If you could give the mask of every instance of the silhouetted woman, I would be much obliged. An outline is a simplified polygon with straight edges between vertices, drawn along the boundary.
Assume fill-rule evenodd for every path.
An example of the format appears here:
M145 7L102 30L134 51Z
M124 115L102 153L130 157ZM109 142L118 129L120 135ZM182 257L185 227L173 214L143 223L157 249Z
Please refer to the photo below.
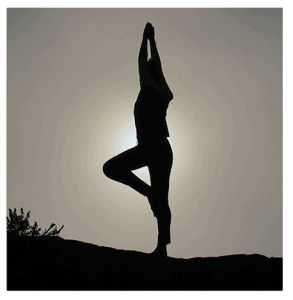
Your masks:
M144 30L138 61L140 80L140 91L134 107L134 114L138 145L114 157L105 163L103 167L104 174L108 177L114 180L129 186L141 194L147 197L154 215L157 219L158 229L158 243L156 249L151 254L156 256L163 257L167 256L167 244L171 243L170 233L171 217L171 213L168 202L169 182L173 159L172 149L167 138L169 135L166 119L166 114L169 103L173 98L173 95L167 84L163 74L160 58L156 46L153 26L149 23L147 23ZM146 183L137 177L132 171L146 166L148 166L150 175L151 187ZM149 39L151 50L151 59L148 60L147 42Z

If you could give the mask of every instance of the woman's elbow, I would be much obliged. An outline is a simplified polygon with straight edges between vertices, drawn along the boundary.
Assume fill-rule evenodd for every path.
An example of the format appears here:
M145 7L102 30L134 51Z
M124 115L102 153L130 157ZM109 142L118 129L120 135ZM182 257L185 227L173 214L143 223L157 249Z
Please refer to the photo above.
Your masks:
M168 101L174 100L173 99L173 94L171 93L172 94L167 93L169 94L164 94L164 98Z
M173 93L168 89L165 89L161 90L161 93L166 100L171 101L173 98Z

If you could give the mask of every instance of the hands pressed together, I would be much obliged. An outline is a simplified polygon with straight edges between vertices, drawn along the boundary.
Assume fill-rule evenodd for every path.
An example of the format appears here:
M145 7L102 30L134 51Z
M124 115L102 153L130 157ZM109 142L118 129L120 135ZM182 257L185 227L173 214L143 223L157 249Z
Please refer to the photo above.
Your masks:
M154 28L151 23L148 22L145 27L144 32L143 34L145 38L150 40L153 39L154 39L154 34L155 36L154 29Z

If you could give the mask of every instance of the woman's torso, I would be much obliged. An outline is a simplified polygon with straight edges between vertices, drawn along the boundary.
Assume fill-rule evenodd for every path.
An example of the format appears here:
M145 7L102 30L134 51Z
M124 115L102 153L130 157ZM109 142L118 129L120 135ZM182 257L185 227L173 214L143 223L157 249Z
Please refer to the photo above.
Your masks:
M167 110L170 101L166 100L153 86L142 86L135 104L134 107L134 113L135 123L137 135L137 140L140 141L145 138L149 139L153 138L168 137L169 133L166 120Z

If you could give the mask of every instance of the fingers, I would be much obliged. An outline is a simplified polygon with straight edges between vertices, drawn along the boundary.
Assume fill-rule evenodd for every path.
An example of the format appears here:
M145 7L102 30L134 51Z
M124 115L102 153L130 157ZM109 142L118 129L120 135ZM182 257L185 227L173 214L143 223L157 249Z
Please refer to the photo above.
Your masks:
M151 23L147 22L147 23L144 30L144 36L149 39L153 38L154 36L154 28Z
M145 30L147 34L148 38L150 38L154 36L154 28L151 23L147 22L146 27L145 25Z
M148 22L147 21L146 27L151 28L153 28L152 24Z

